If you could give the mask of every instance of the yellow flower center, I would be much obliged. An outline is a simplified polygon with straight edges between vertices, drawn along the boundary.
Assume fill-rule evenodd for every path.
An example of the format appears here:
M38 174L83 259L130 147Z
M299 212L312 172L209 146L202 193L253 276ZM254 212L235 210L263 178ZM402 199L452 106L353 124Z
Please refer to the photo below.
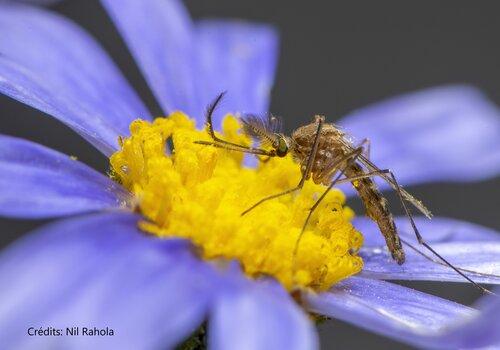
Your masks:
M338 281L359 272L362 267L362 259L355 255L363 240L362 235L354 229L350 222L354 212L343 206L346 197L337 189L332 190L314 213L294 257L294 248L309 209L326 188L309 180L299 192L265 202L244 216L240 214L262 198L294 187L301 178L300 167L291 157L273 158L253 168L243 166L244 154L204 145L194 144L195 140L210 140L208 134L195 128L195 123L182 113L176 111L167 118L158 118L152 123L139 119L130 125L131 137L120 139L121 149L110 157L112 176L136 196L138 210L147 218L139 224L142 230L161 237L181 237L189 239L199 248L204 259L226 258L239 260L246 274L253 277L269 275L277 279L289 290L295 287L309 287L318 290L325 290ZM250 140L240 132L240 125L236 118L229 116L224 119L222 138L240 144L249 144ZM173 144L173 152L167 146Z

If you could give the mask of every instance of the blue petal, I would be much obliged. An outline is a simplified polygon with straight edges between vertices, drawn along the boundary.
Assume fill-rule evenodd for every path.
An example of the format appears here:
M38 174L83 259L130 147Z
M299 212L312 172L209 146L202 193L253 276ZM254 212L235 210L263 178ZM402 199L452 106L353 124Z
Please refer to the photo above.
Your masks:
M248 23L241 21L225 21L205 20L197 25L197 57L200 67L200 75L203 87L200 91L201 101L206 103L210 101L222 91L227 91L224 101L214 117L214 125L219 125L221 119L226 113L249 112L260 114L266 113L269 108L271 93L277 62L279 40L277 33L273 27Z
M500 171L500 114L498 108L476 89L466 86L448 86L425 90L400 96L353 112L338 123L360 140L367 137L371 140L371 159L379 168L391 168L402 185L434 181L473 181L487 178L497 175Z
M262 281L254 283L237 276L231 276L232 284L224 286L223 291L219 295L211 314L209 321L209 348L216 350L226 350L238 349L245 350L260 349L264 350L285 349L318 349L317 335L312 323L301 309L291 298L282 287L273 281Z
M430 348L449 349L476 348L499 344L500 338L497 319L493 311L500 312L500 300L496 299L487 300L488 308L482 315L474 309L443 299L407 288L386 282L361 278L357 277L346 280L338 284L329 292L317 295L311 293L305 296L305 303L310 311L339 319L369 330L419 347Z
M0 39L0 92L53 116L75 130L106 155L110 155L117 147L117 135L127 135L130 122L137 118L149 119L149 115L146 109L111 60L98 44L84 31L69 20L45 10L29 6L0 4L0 31L2 35Z
M196 63L193 36L194 38L192 23L188 13L180 1L174 0L151 0L147 1L125 0L120 1L110 0L100 0L119 30L138 64L158 101L166 113L176 110L181 110L193 117L199 117L200 107L196 93L196 84L199 84L194 67Z
M443 339L443 343L447 343L448 338L452 344L458 341L462 344L464 344L463 348L474 348L485 347L486 344L494 344L490 349L496 349L500 348L500 335L498 331L498 316L500 313L500 298L497 298L500 293L500 290L498 287L495 291L497 296L489 296L481 298L474 306L481 311L481 317L469 323L455 329L447 335L447 339Z
M270 27L234 22L212 21L194 25L182 3L176 0L164 1L160 0L142 1L126 0L118 2L111 0L100 0L123 36L155 95L166 113L181 109L203 125L205 107L223 90L228 90L227 101L221 107L218 116L231 111L241 111L262 112L266 111L269 103L269 93L275 71L277 51L277 35Z
M375 248L364 248L359 252L364 262L362 276L371 278L397 280L425 280L440 281L467 282L464 278L450 268L446 266L432 254L421 246L414 246L421 252L434 261L432 261L406 246L406 262L400 266L393 261L385 247ZM500 240L495 241L472 242L435 243L431 246L443 257L458 268L464 269L464 273L477 283L500 284Z
M43 218L61 216L100 210L125 208L130 195L119 185L107 177L79 162L65 155L28 141L8 136L0 135L0 215L5 216L23 218Z
M415 217L415 223L423 237L428 243L439 242L471 242L496 241L500 240L500 234L495 230L475 224L455 219L442 217L434 217L430 220L424 217ZM356 229L362 233L364 237L364 245L369 247L371 246L376 247L385 245L385 241L379 229L373 221L366 217L357 217L352 222ZM407 217L394 217L399 234L406 240L413 244L418 244L413 230Z
M173 347L197 328L203 320L212 297L213 269L193 256L186 241L177 240L163 240L146 236L136 229L138 217L130 214L115 214L96 215L62 221L41 229L16 243L0 255L0 335L3 348L157 349ZM43 329L48 327L61 328L79 326L81 335L82 327L112 328L115 336L101 337L64 336L58 337L27 337L26 333L29 326Z

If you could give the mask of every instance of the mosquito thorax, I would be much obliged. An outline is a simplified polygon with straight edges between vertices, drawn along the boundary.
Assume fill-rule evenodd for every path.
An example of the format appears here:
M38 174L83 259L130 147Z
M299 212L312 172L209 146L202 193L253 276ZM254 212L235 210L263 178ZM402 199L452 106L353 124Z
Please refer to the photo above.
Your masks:
M329 184L331 180L331 174L326 171L335 159L339 159L346 154L343 143L343 134L335 125L328 123L324 123L321 132L317 152L311 170L312 179L317 183L321 183L325 185ZM292 139L294 146L294 154L295 158L302 166L304 172L306 162L312 151L318 126L317 127L316 118L309 124L297 128L292 134Z

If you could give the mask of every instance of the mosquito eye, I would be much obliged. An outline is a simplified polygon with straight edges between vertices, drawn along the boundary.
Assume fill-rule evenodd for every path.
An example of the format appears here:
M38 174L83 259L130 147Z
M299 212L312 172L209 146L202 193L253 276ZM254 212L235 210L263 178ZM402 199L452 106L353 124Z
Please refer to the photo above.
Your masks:
M276 150L277 155L280 157L285 157L288 152L288 146L285 140L286 139L280 138L278 142L278 146Z

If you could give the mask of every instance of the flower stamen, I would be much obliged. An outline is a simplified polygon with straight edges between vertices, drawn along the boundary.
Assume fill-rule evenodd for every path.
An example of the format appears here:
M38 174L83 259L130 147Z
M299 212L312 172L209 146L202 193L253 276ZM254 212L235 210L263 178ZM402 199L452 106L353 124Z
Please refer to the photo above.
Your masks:
M133 193L138 198L138 209L146 219L139 224L142 230L160 237L181 237L189 239L200 248L205 259L225 258L239 260L246 274L250 276L270 275L278 280L288 289L298 286L324 290L335 283L360 271L362 267L362 260L356 254L363 241L362 235L350 224L353 214L352 209L344 206L345 196L339 189L332 190L315 212L299 246L296 260L293 256L294 245L299 235L308 210L326 187L308 181L298 193L280 197L262 204L243 217L239 214L263 197L294 187L300 178L300 168L291 157L262 161L255 169L243 166L244 154L193 143L198 140L210 140L207 133L195 129L195 123L182 113L176 111L167 118L158 118L152 123L141 120L134 121L130 126L131 136L120 140L121 149L110 158L113 177ZM239 132L240 124L236 118L229 116L224 119L222 137L226 140L240 144L250 144L250 140ZM173 151L169 152L166 145L170 138L174 147Z

